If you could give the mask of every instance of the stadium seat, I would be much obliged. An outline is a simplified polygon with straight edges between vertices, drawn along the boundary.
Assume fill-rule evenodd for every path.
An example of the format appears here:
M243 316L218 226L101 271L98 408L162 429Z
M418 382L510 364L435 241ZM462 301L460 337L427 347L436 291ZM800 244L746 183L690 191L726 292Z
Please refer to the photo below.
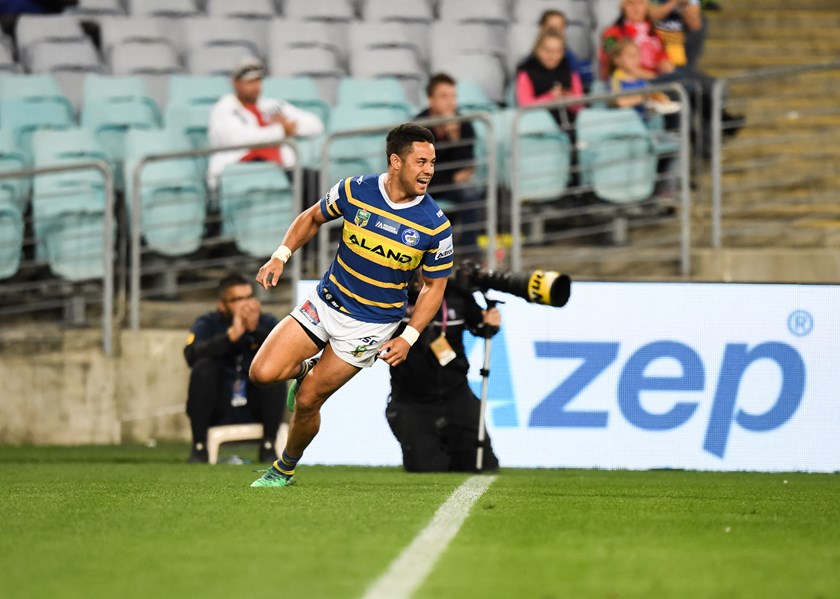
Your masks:
M18 54L25 65L29 65L29 53L37 45L44 43L82 43L89 40L86 36L77 18L69 15L52 15L22 14L17 20L15 32Z
M382 49L405 48L412 50L416 55L422 65L427 65L429 60L426 50L427 44L419 44L415 42L410 32L408 24L398 22L390 23L385 26L378 22L355 22L350 25L348 33L348 44L351 61L353 55L360 51L368 49Z
M218 46L208 46L190 53L187 57L187 71L194 75L204 76L221 75L231 78L235 68L243 59L253 54L250 50L240 46L233 46L222 45Z
M313 21L289 19L274 19L269 23L267 36L269 49L267 55L274 56L281 60L286 49L295 48L321 48L329 50L335 54L337 60L336 64L343 64L348 56L343 25L338 25L324 21Z
M207 0L206 11L208 15L221 17L243 19L272 19L276 14L274 3L272 0L236 0L233 2L230 0Z
M398 79L387 77L372 79L344 78L339 83L337 105L364 108L391 108L403 111L405 120L410 120L417 111L414 105L409 102L405 95L404 88Z
M605 201L619 204L636 202L647 199L652 195L656 179L657 154L651 135L635 109L610 109L586 108L578 114L576 125L578 138L578 153L582 183L592 186L597 197Z
M20 207L12 192L5 186L0 186L0 279L5 279L14 276L17 272L21 263L24 230L23 215Z
M140 15L170 17L182 17L197 16L201 14L194 0L128 0L129 13L132 15Z
M142 43L167 43L174 49L179 45L171 36L165 20L157 17L145 17L133 16L131 17L106 17L99 19L101 47L107 61L110 62L111 53L116 46L129 42ZM134 49L140 49L136 45Z
M490 100L499 104L504 101L505 93L505 75L502 63L497 57L487 54L456 54L451 56L445 62L437 64L433 63L432 72L445 71L457 80L473 80L480 85Z
M297 215L294 210L292 189L287 175L279 165L268 162L240 162L227 165L220 176L219 196L223 235L232 237L241 252L256 257L268 257L276 248L278 235L287 230Z
M439 0L439 9L440 21L454 23L482 23L496 25L504 30L511 20L508 10L508 0Z
M140 74L171 74L183 71L174 48L168 42L162 41L151 42L139 41L126 41L113 46L109 59L112 72L119 75Z
M427 71L421 64L415 52L407 48L365 48L355 51L350 58L350 73L354 78L363 79L368 78L391 77L399 79L402 83L410 102L417 103L421 86L425 84L427 77Z
M568 185L571 168L572 148L567 134L560 129L548 111L529 111L522 114L516 132L520 156L518 167L519 177L519 194L523 201L540 201L556 199L564 192Z
M463 24L441 21L433 24L430 31L430 42L431 52L430 56L432 72L442 71L448 72L447 62L459 54L481 54L495 57L501 61L506 60L506 49L503 36L500 37L493 27L483 23L471 23Z
M195 161L186 159L150 162L140 171L141 233L150 249L165 256L178 256L192 253L200 247L203 235L207 206L206 193L202 175L196 167ZM171 129L155 130L131 130L126 137L127 150L124 168L124 177L126 181L126 204L129 214L135 193L133 177L139 160L148 155L190 150L191 146L188 139L178 131Z
M117 76L90 74L85 77L83 88L83 104L94 103L102 101L113 102L121 104L130 103L134 105L136 110L141 111L158 123L161 121L160 109L155 101L150 95L145 82L141 76Z
M354 8L350 0L321 0L313 2L312 0L284 0L283 5L284 14L286 18L304 20L315 20L348 23L355 18Z
M382 130L374 133L362 134L337 138L329 147L329 165L327 177L329 181L336 181L342 178L355 175L382 172L385 167L385 155L384 136ZM330 126L330 133L335 133L370 127L380 127L385 129L402 121L402 111L389 108L366 108L337 106L333 111Z
M365 21L394 21L403 22L430 23L435 19L431 4L427 2L419 2L415 0L366 0L362 5L362 16Z
M20 65L16 62L11 48L11 44L6 43L6 39L4 37L0 43L0 73L16 73L20 72Z
M39 129L62 129L74 126L74 122L68 114L65 106L50 102L41 102L28 100L24 98L11 98L7 99L0 99L0 127L12 132L18 148L30 156L32 149L31 139L34 132Z
M536 26L529 23L512 23L508 29L507 48L507 66L508 74L513 77L519 64L531 53L536 39L537 31Z
M85 17L116 16L121 16L126 14L123 6L120 0L78 0L76 6L68 7L65 12L67 14L77 15Z
M498 110L499 106L489 98L480 83L472 79L457 80L457 89L458 107L461 113L478 112L492 112Z
M18 98L34 102L55 104L64 108L69 119L75 119L75 110L73 104L64 94L55 77L47 72L39 74L6 74L0 75L0 98L5 99Z
M71 281L80 281L102 277L104 273L103 257L104 247L104 218L105 192L102 174L93 170L80 170L34 177L32 205L33 225L36 243L36 257L47 261L53 273ZM64 131L37 131L34 136L34 165L38 167L103 159L107 156L91 132L83 129L71 129Z
M278 55L271 50L268 60L270 74L274 77L294 77L307 76L312 78L318 86L321 97L331 104L335 103L338 80L345 75L345 71L340 64L334 52L322 47L304 48L300 47L284 48Z
M0 129L0 172L10 172L24 170L31 166L29 155L20 149L11 130L5 129ZM0 188L5 198L14 200L21 212L25 212L31 187L31 179L26 177L18 179L0 179Z
M330 105L322 99L317 86L311 77L270 77L263 80L262 97L284 100L300 108L317 114L325 125L328 125L330 116Z
M213 426L208 429L207 440L208 464L217 464L220 446L224 443L246 441L263 441L263 425L258 423L250 424L237 424ZM282 449L285 445L288 434L288 426L285 422L280 425L275 442L275 449Z
M207 76L173 75L169 81L169 97L164 120L167 127L177 130L186 136L194 148L204 148L209 146L207 133L210 113L214 104L223 96L232 92L230 78L223 76ZM207 158L198 158L197 163L203 172L206 167Z
M267 48L266 35L267 23L261 20L253 20L235 19L224 17L203 17L182 20L183 37L187 55L204 52L208 48L220 46L238 49L240 55L265 56ZM228 3L235 7L239 3Z

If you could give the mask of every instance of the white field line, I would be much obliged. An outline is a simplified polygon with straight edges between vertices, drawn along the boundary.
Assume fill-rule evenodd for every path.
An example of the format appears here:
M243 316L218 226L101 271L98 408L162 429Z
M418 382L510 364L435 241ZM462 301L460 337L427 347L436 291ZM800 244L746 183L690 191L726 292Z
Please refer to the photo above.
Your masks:
M427 577L437 560L458 532L473 506L495 480L496 476L472 476L459 486L437 511L431 521L402 552L383 575L366 592L362 599L408 599Z

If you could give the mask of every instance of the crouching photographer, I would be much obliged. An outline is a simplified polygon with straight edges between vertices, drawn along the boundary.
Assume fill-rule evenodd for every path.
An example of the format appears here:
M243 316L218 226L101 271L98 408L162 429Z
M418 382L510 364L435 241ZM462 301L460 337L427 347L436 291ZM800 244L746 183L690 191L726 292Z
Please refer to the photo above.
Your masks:
M483 311L468 289L449 281L440 309L428 327L422 331L404 363L391 368L391 397L386 409L386 418L402 449L404 469L409 472L475 472L480 408L480 402L470 388L467 377L469 365L464 349L463 334L466 329L478 337L489 337L498 333L502 314L494 307ZM498 461L491 448L490 439L486 437L483 443L483 471L498 471ZM396 335L400 334L411 314L419 289L413 284L409 294L409 308Z

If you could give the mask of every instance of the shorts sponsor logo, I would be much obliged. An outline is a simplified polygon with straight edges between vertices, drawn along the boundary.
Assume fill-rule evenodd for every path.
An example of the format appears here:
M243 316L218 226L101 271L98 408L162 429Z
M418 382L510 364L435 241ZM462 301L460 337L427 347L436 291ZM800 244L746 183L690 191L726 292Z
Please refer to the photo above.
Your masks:
M399 230L399 226L396 222L386 218L379 217L377 221L374 226L377 228L384 230L392 234L396 235Z
M299 310L313 325L317 325L320 323L320 319L317 310L311 303L308 299L302 305Z
M438 250L435 256L435 260L439 260L448 257L452 255L454 251L453 242L452 236L451 235L440 241L439 245Z
M419 243L420 239L419 233L415 230L410 228L404 230L402 234L402 241L407 245L411 246L415 246Z
M356 212L356 215L353 221L359 227L366 227L370 218L370 212L369 212L363 208L359 208Z

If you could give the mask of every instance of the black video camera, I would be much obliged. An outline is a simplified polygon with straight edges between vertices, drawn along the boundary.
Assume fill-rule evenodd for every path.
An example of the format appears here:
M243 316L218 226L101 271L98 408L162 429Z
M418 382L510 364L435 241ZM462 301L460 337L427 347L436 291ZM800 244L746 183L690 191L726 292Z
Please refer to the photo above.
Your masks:
M556 307L561 307L565 305L570 297L571 287L571 280L569 276L552 271L535 270L529 273L518 273L507 271L495 271L491 269L481 269L479 265L465 260L458 268L455 273L455 284L458 288L471 293L475 291L485 292L491 289L510 294L524 299L529 302Z

